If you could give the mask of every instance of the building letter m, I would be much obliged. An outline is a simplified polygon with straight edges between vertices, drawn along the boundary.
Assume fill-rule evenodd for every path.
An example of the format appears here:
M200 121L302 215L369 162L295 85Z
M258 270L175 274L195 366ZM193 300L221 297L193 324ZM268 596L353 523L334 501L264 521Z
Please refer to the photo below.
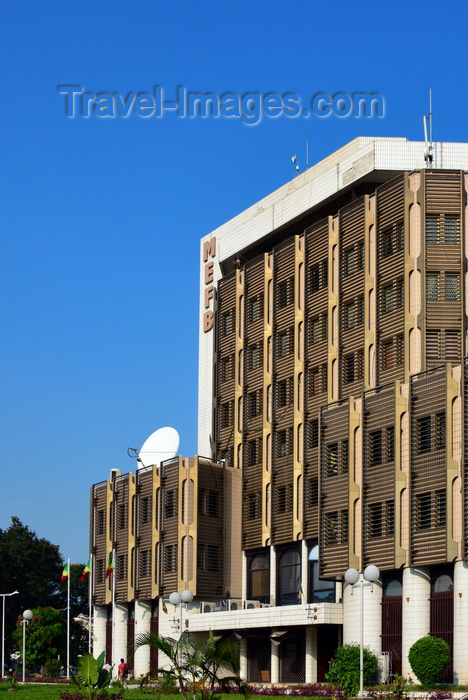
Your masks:
M203 247L203 261L206 262L210 256L212 258L216 256L216 238L214 237L208 241L204 242Z

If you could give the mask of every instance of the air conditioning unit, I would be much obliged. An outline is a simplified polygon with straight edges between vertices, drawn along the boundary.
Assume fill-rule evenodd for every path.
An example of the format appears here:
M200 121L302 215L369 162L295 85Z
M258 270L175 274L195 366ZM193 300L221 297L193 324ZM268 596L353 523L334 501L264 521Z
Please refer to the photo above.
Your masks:
M244 609L250 609L259 608L262 606L261 605L260 601L252 600L247 600L245 601L244 602Z
M227 610L232 611L234 611L242 609L242 599L232 598L226 600L227 608Z
M208 613L213 612L213 611L217 604L214 602L201 602L200 605L200 613Z
M267 603L261 603L260 606L262 608L270 608L274 607L273 604Z

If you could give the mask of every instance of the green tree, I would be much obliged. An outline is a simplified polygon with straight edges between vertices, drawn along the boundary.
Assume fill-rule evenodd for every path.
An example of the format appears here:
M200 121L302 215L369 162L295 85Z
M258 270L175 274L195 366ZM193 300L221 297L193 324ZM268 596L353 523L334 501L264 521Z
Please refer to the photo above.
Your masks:
M357 686L359 689L360 655L360 644L345 644L337 649L329 671L326 675L327 681L343 686L343 684L351 686L355 683L357 673ZM376 656L368 648L364 647L363 652L363 679L365 684L377 669L378 662Z
M137 635L135 642L135 650L146 645L154 646L166 656L170 663L170 667L157 669L158 673L175 679L179 686L180 694L187 700L191 694L195 700L198 694L203 700L210 700L214 695L215 685L225 689L233 684L241 693L246 694L246 685L239 676L239 652L238 645L234 644L227 638L215 639L210 630L208 641L184 631L178 640L162 637L150 632Z
M450 660L450 650L449 646L442 638L427 636L421 638L415 642L409 650L408 659L412 669L422 686L426 688L433 687L442 676Z
M26 630L26 664L29 668L41 666L41 671L47 659L57 658L58 654L63 652L66 642L66 624L60 611L50 607L40 607L32 609L33 617L29 623ZM13 635L22 653L22 644L23 632L21 622L22 621L18 620L18 625Z
M12 517L12 523L9 528L4 530L0 529L0 591L8 593L18 590L19 594L6 598L5 643L6 650L9 654L13 649L13 643L12 634L15 628L18 616L26 609L32 609L38 607L63 607L60 600L60 580L63 561L58 548L45 539L41 539L16 517Z

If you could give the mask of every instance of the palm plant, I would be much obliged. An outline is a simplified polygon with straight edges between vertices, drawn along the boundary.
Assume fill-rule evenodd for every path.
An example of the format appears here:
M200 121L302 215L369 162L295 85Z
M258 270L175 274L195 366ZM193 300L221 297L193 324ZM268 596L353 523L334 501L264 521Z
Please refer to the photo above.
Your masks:
M135 641L135 651L140 647L148 645L155 647L169 659L170 667L157 669L158 673L175 679L178 684L181 695L187 700L191 695L194 700L210 700L215 696L216 686L226 690L230 685L234 685L242 694L247 694L247 686L238 675L239 669L239 653L238 646L226 638L215 639L211 630L206 641L195 635L191 635L188 631L184 631L178 640L163 637L150 632L138 635Z

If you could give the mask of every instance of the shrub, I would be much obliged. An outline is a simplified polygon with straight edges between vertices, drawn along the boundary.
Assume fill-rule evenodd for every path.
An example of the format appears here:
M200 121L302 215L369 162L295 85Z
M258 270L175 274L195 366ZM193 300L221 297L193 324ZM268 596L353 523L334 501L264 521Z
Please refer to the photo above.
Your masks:
M59 677L60 671L62 666L62 662L58 659L53 658L47 660L44 665L44 675L49 678Z
M409 650L408 659L414 673L423 687L427 688L434 685L442 676L450 660L450 649L447 643L443 639L436 637L427 636L421 638L415 642Z
M343 682L348 686L352 683L352 678L345 679L347 673L358 673L358 690L359 688L360 652L360 646L357 644L347 644L338 648L336 652L329 671L326 675L327 682L338 684L343 688ZM363 648L363 679L365 684L376 671L378 663L377 658L368 648Z

